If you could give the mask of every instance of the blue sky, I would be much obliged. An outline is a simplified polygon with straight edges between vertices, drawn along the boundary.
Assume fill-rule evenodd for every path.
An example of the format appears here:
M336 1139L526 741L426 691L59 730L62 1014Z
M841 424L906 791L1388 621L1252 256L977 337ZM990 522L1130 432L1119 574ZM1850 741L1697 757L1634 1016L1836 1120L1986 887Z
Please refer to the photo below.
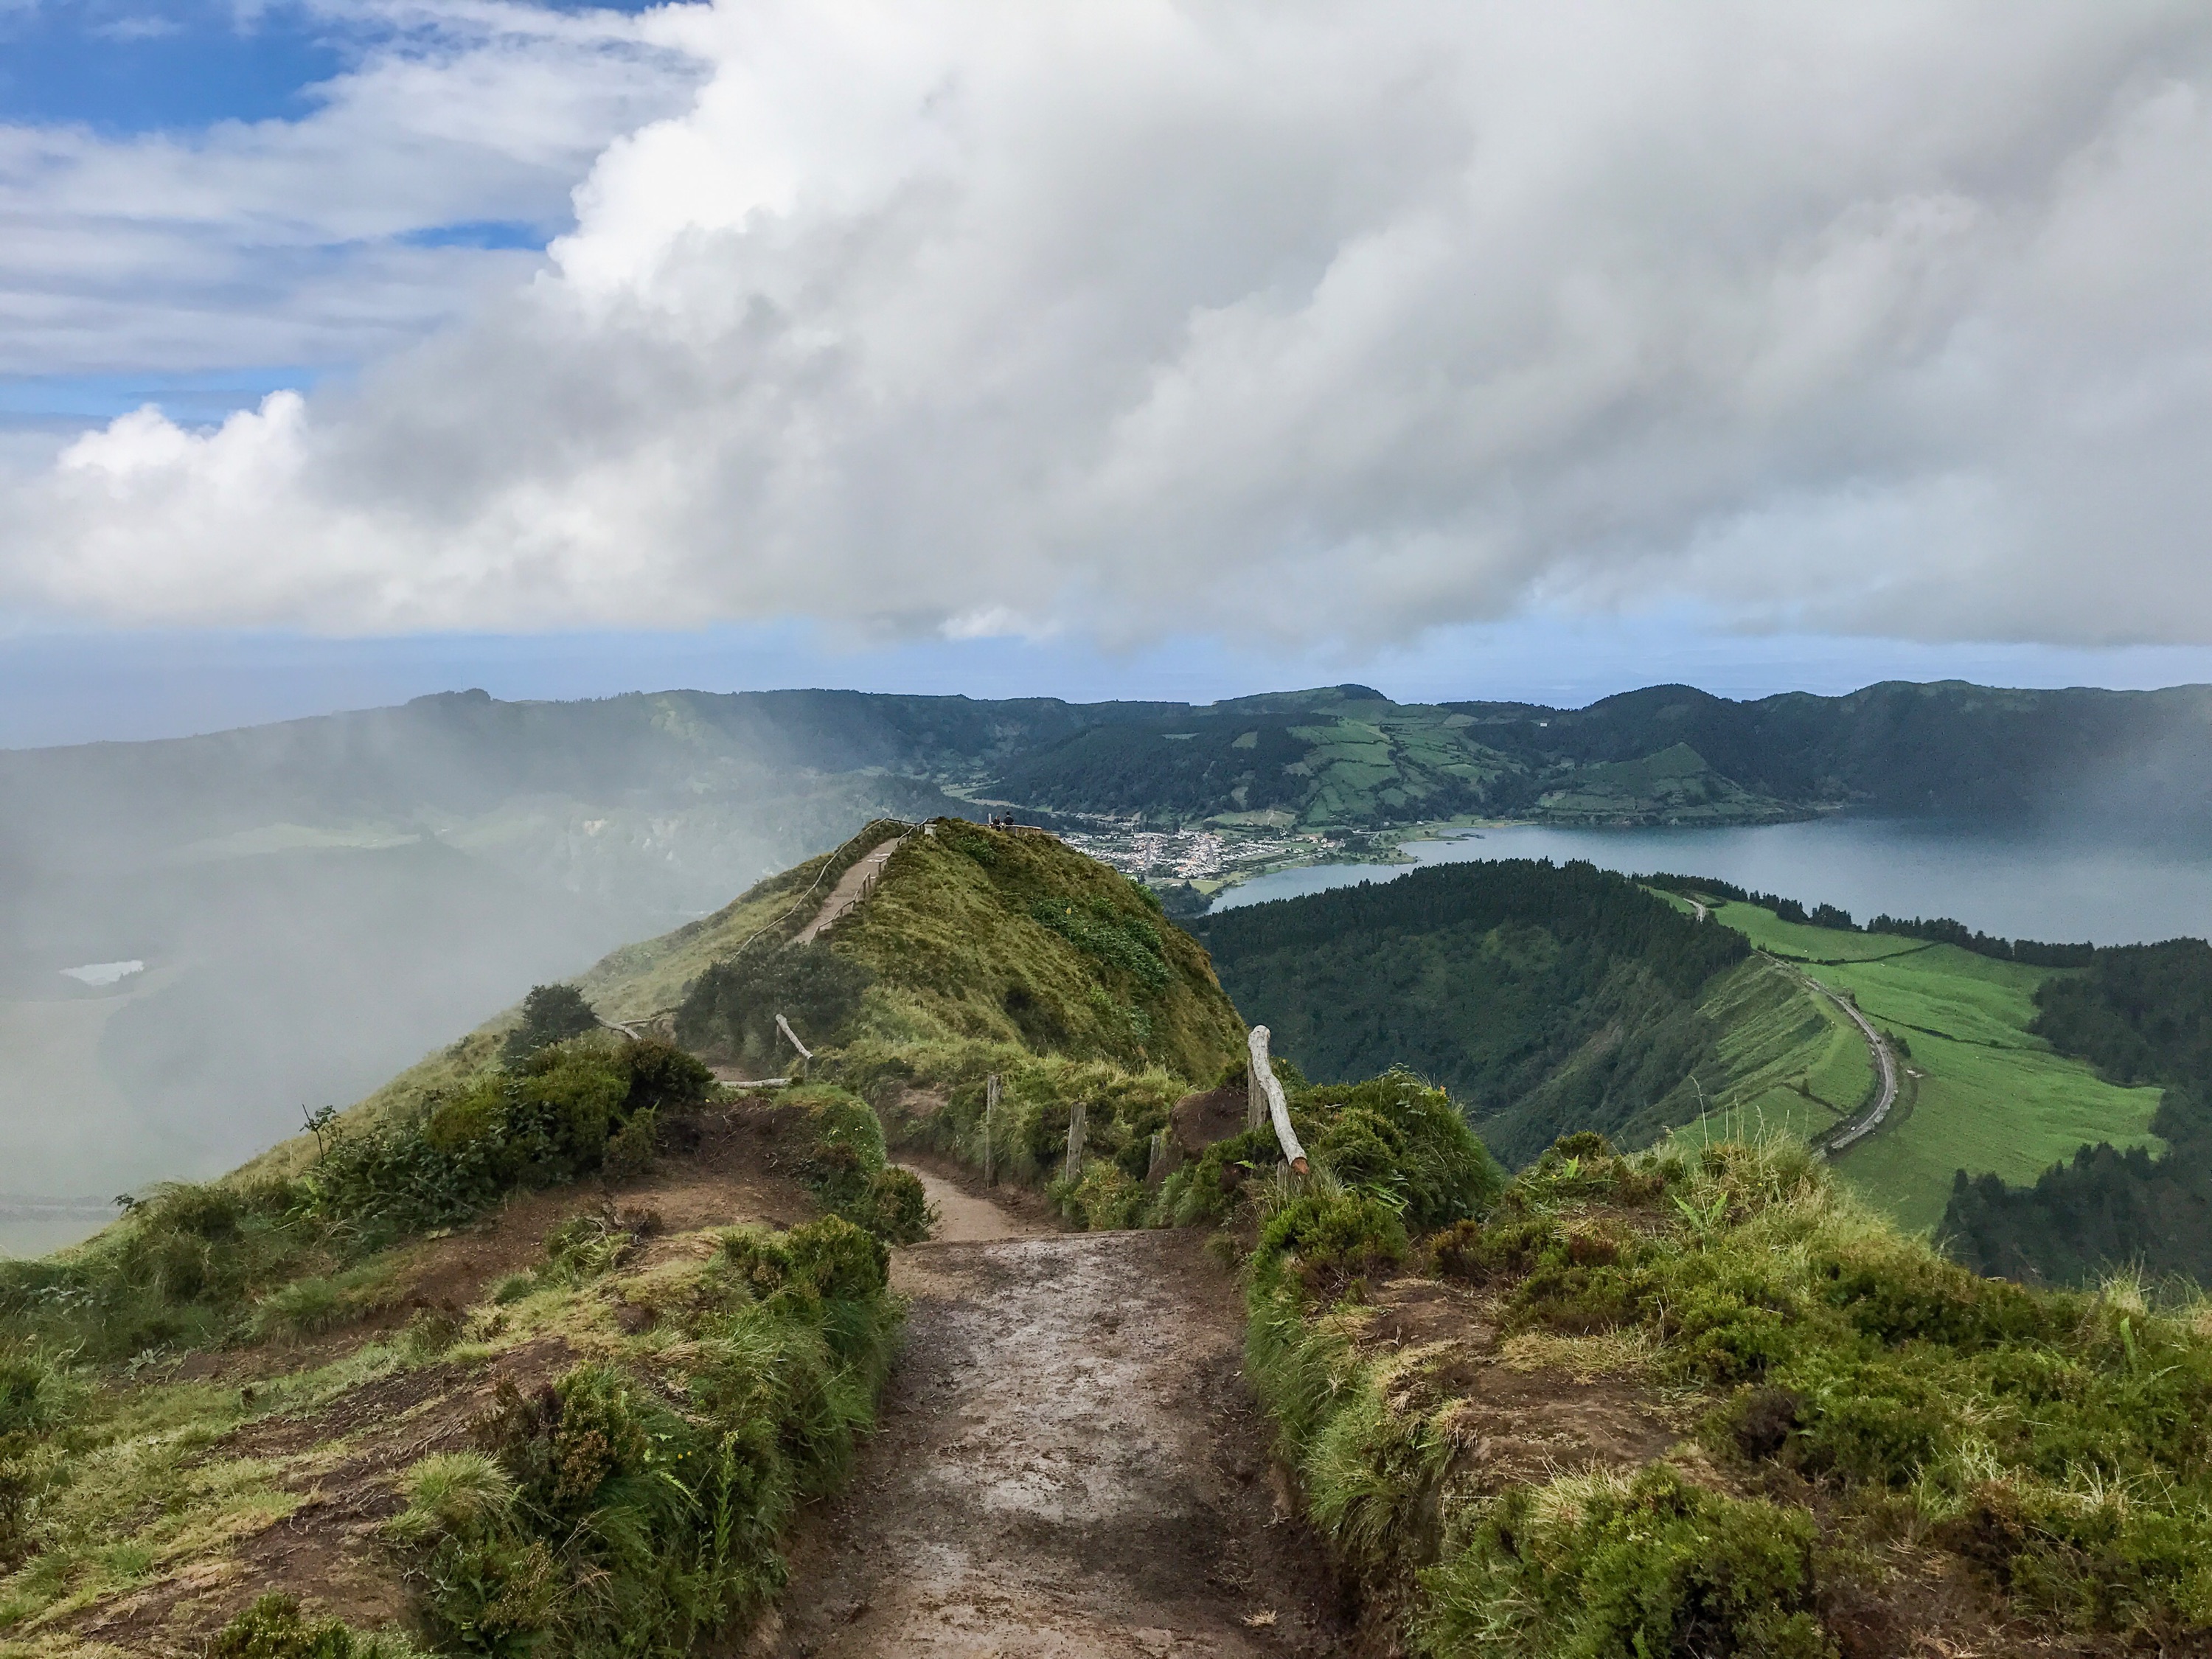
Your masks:
M1914 12L1909 33L1824 40L1818 20L1764 19L1772 62L1802 58L1836 108L1729 105L1726 81L1664 83L1626 4L1566 70L1534 21L1490 19L1495 64L1455 56L1476 30L1449 7L1412 7L1386 27L1326 9L1224 42L1055 39L860 3L832 35L819 6L680 7L0 0L0 745L167 735L479 684L515 697L816 684L1001 695L1194 698L1358 678L1405 699L1504 696L1569 704L1662 679L1742 696L1901 678L2136 686L2212 678L2198 483L2211 384L2202 118L2212 34L2188 9L2149 4L2040 23L1978 82L1958 80L1983 21L1967 0ZM1372 251L1432 235L1436 196L1480 167L1450 149L1470 117L1589 172L1546 186L1612 204L1623 285L1553 216L1490 224L1445 258L1376 277ZM1670 200L1650 157L1692 106L1700 188ZM1395 95L1406 64L1450 61L1433 127ZM1331 311L1353 269L1395 298L1384 329ZM1954 131L1913 125L1911 88L1956 87ZM920 204L950 204L959 234L904 245ZM1734 44L1695 15L1676 42L1723 65ZM933 125L947 86L969 98L953 149ZM1205 75L1218 75L1194 127L1168 106ZM763 355L763 318L817 356ZM1042 242L1034 200L1081 209ZM306 396L295 424L254 412L283 391ZM100 431L149 404L153 426Z

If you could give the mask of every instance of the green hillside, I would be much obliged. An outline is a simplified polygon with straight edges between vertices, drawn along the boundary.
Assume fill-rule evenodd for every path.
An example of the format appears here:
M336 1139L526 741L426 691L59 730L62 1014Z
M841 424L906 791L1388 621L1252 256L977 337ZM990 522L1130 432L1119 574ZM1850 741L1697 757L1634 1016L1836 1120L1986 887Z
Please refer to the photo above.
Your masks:
M1754 957L1734 932L1700 925L1664 897L1586 864L1508 860L1436 866L1395 880L1226 911L1197 924L1227 988L1248 1018L1271 1025L1279 1050L1317 1079L1352 1079L1403 1064L1451 1090L1501 1158L1525 1163L1561 1134L1591 1128L1638 1145L1695 1121L1812 1132L1856 1109L1866 1085L1865 1048L1838 1035L1838 1018L1796 981Z
M2079 1283L2118 1269L2212 1283L2212 944L2179 939L2155 945L2100 948L2085 971L2048 979L2036 992L2038 1034L2087 1060L2114 1083L2162 1086L2163 1097L2150 1127L2168 1143L2160 1156L2101 1129L2083 1134L2068 1162L2062 1149L2032 1181L2013 1170L1956 1181L1942 1224L1954 1254L1980 1270L2051 1283Z
M0 1263L0 1654L98 1659L122 1652L250 1659L406 1659L426 1652L678 1656L747 1626L783 1584L782 1537L800 1504L844 1479L895 1351L903 1304L888 1292L886 1247L926 1236L933 1220L919 1180L889 1163L878 1099L908 1133L958 1143L988 1073L1006 1083L992 1133L1001 1169L1040 1183L1064 1152L1071 1104L1087 1103L1092 1167L1059 1194L1079 1218L1145 1201L1145 1153L1172 1104L1238 1063L1243 1030L1200 947L1164 920L1150 893L1046 836L939 821L873 823L840 848L759 883L714 915L610 955L574 984L498 1016L221 1183L153 1188L90 1243L43 1261ZM685 1048L592 1025L593 1010L763 1072L795 1060L787 1046L754 1040L781 1012L813 1047L810 1081L734 1096ZM798 939L856 862L902 836L865 899L811 943Z
M1897 935L1848 932L1780 921L1770 908L1721 899L1712 907L1715 919L1823 986L1851 997L1878 1027L1895 1038L1906 1069L1900 1104L1881 1130L1848 1148L1837 1160L1842 1176L1909 1227L1931 1229L1942 1219L1956 1171L1989 1172L2008 1182L2028 1181L2087 1142L2105 1141L2121 1147L2159 1146L2151 1127L2160 1103L2156 1087L2123 1087L2104 1079L2087 1060L2061 1054L2035 1030L2039 988L2074 972L2001 961L1950 945ZM1867 1076L1863 1043L1858 1048L1862 1079Z
M2038 966L1921 938L1784 921L1771 908L1705 890L1706 923L1682 890L1653 890L1589 866L1509 860L1437 866L1392 881L1231 910L1196 923L1238 1008L1276 1030L1278 1048L1316 1079L1354 1079L1401 1063L1448 1087L1508 1163L1527 1163L1559 1135L1590 1128L1633 1147L1670 1135L1687 1146L1781 1134L1814 1140L1850 1124L1875 1103L1878 1078L1867 1041L1828 992L1851 1000L1888 1036L1904 1072L1900 1097L1881 1128L1838 1155L1841 1176L1908 1227L1933 1230L1942 1216L1958 1170L2025 1182L2087 1142L2154 1148L2159 1089L2108 1081L2087 1059L2060 1053L2037 1028L2039 990L2080 970Z

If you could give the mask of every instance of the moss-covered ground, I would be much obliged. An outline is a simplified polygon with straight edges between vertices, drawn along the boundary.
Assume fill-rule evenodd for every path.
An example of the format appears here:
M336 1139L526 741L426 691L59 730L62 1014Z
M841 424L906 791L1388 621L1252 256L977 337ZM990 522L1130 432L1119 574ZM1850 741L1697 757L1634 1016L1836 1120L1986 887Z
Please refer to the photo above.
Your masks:
M1248 1184L1230 1219L1249 1249L1249 1371L1278 1423L1304 1507L1362 1588L1377 1643L1397 1639L1428 1659L1671 1654L1832 1656L1929 1651L2198 1651L2212 1636L2212 1318L2200 1304L2156 1313L2130 1281L2090 1294L2042 1293L1975 1277L1895 1230L1790 1139L1625 1159L1588 1135L1569 1139L1494 1197L1461 1194L1467 1219L1420 1227L1323 1157L1309 1182L1276 1176Z

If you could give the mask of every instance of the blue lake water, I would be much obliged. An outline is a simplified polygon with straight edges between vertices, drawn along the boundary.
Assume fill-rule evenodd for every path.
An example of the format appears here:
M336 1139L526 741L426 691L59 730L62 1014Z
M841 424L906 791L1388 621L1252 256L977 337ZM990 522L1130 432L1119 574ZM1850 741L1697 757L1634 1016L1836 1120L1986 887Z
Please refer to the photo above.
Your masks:
M2139 942L2182 936L2212 937L2212 845L2135 845L2118 838L2083 836L1983 834L1928 822L1837 817L1792 824L1727 829L1567 830L1521 825L1406 844L1405 851L1421 865L1510 858L1578 859L1626 873L1666 872L1706 876L1814 903L1838 903L1862 921L1875 914L1951 917L1992 934L2056 941ZM1339 865L1304 867L1258 878L1224 894L1218 908L1231 908L1407 874L1405 865Z

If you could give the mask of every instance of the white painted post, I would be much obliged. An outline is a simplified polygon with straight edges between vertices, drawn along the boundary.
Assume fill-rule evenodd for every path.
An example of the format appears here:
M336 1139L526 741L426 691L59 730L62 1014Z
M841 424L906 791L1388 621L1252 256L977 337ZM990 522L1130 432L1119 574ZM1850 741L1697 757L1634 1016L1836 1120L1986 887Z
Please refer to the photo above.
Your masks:
M1270 1030L1263 1025L1252 1028L1248 1042L1251 1077L1255 1080L1255 1090L1263 1090L1280 1148L1294 1171L1302 1175L1309 1172L1308 1160L1290 1120L1286 1100L1271 1069L1268 1050Z
M1079 1101L1072 1105L1063 1179L1072 1184L1080 1176L1087 1128L1086 1107L1085 1103Z
M1000 1079L998 1073L987 1074L984 1119L983 1175L987 1185L995 1185L995 1121L1000 1094Z

